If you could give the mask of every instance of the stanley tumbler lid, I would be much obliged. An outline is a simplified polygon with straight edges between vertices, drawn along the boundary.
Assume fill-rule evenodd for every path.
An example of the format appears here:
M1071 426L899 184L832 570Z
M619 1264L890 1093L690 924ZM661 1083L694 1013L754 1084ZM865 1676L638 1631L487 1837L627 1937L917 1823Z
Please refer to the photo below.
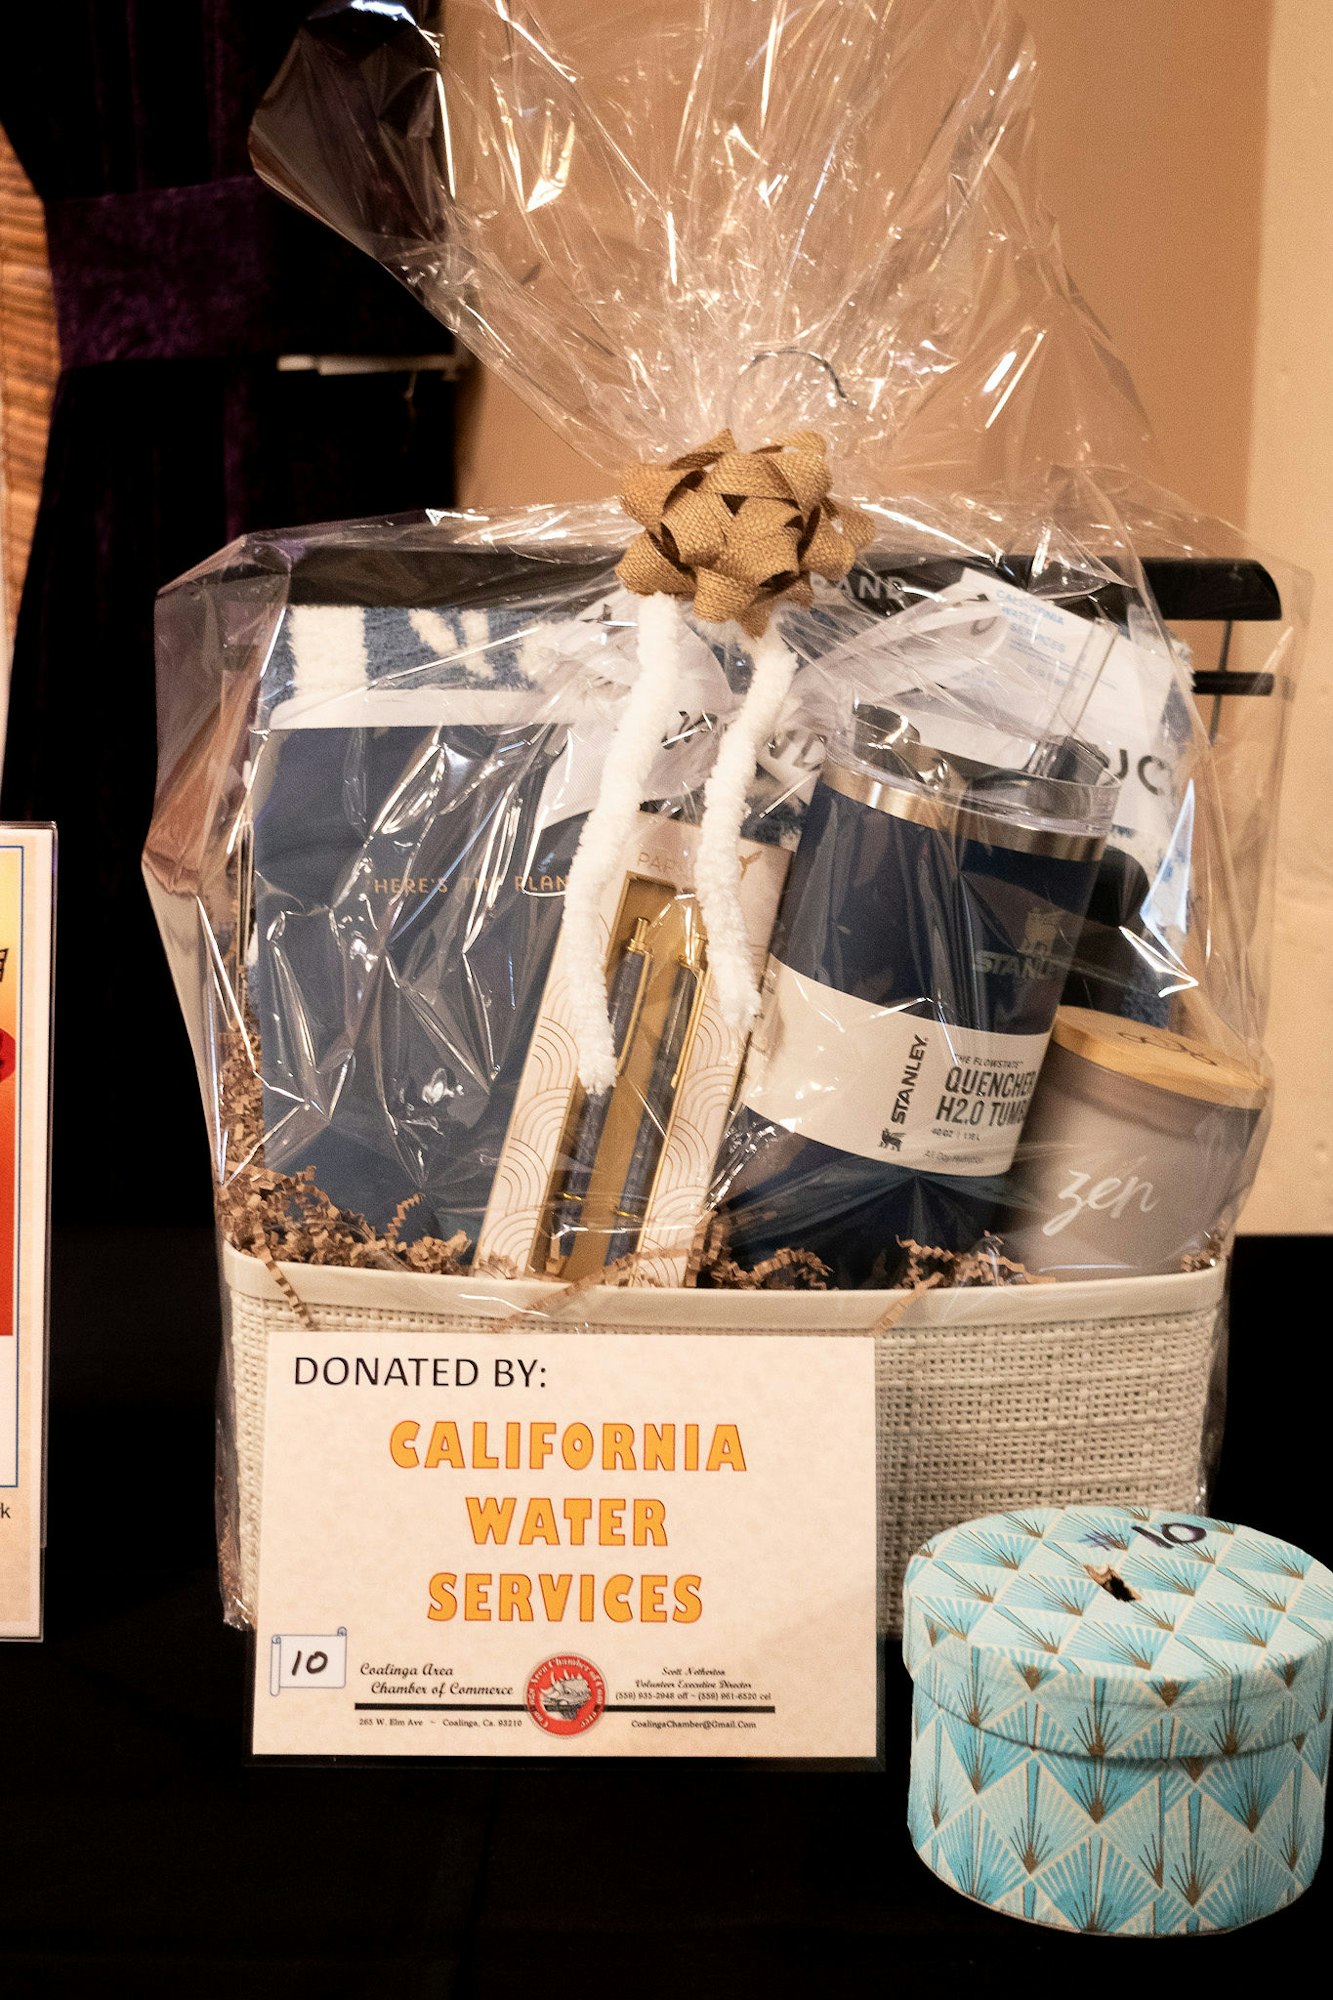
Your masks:
M1160 1027L1080 1007L1066 1006L1058 1011L1052 1035L1053 1044L1100 1068L1122 1075L1151 1087L1203 1102L1240 1109L1257 1110L1266 1102L1269 1086L1261 1070L1198 1041Z
M1048 746L1040 769L1013 769L923 742L915 724L900 711L886 706L857 702L850 739L832 746L821 776L826 786L873 810L931 827L954 838L1081 862L1098 858L1105 843L1118 790L1098 752L1069 756L1070 744Z

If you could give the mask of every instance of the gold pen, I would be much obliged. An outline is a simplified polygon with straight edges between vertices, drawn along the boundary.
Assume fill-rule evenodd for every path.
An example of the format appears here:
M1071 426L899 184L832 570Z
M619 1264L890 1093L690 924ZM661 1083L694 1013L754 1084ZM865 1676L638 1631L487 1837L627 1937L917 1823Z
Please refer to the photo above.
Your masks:
M554 1268L572 1252L582 1220L583 1208L611 1102L613 1088L585 1095L571 1136L567 1161L556 1200L548 1264ZM611 983L608 1004L618 1076L634 1037L645 994L650 966L649 919L640 917L623 949Z
M685 935L647 1087L630 1161L617 1205L618 1224L610 1237L605 1263L612 1264L634 1247L642 1231L645 1206L656 1176L675 1101L697 1032L705 986L703 941L695 910L687 905Z

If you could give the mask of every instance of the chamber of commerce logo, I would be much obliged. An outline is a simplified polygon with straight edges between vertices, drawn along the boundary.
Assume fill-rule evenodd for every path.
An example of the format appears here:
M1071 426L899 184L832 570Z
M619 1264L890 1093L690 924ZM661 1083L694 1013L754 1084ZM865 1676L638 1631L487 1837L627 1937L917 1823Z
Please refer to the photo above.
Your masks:
M526 1691L527 1708L535 1722L549 1733L561 1736L573 1736L585 1733L598 1719L606 1706L606 1687L599 1670L585 1658L575 1655L557 1655L543 1661L530 1676Z

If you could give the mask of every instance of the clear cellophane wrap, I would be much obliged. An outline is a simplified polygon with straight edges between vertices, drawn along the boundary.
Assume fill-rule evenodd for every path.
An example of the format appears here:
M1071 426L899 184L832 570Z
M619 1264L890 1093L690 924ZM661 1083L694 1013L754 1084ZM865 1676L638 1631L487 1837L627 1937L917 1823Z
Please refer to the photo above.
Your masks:
M1035 52L1010 7L985 0L661 0L643 6L455 0L443 24L344 0L304 28L257 118L251 146L264 177L392 270L469 349L606 473L608 503L256 533L164 592L160 608L161 778L145 865L200 1065L223 1234L291 1287L300 1264L589 1283L832 1287L1029 1281L1185 1269L1223 1251L1260 1155L1270 1085L1263 1053L1275 800L1306 582L1159 486L1147 426L1127 375L1068 275L1037 184L1032 123ZM687 562L667 523L652 546L673 571L670 701L635 780L634 853L595 911L615 1048L619 1178L567 1192L590 1159L578 1034L555 1006L566 885L623 757L654 599L616 567L644 526L610 495L729 432L739 458L788 439L820 441L835 501L862 527L848 572L808 565L811 512L789 512L794 559L747 622L704 616L690 592L722 554ZM743 780L736 838L769 892L740 899L761 1011L714 1010L692 874L720 747L741 723L765 629L794 663ZM669 1151L673 1097L705 1043L713 1099L698 1114L702 1145L651 1255L641 1232ZM640 1030L665 1048L681 967L699 986L674 1068L626 1048ZM895 1146L894 1105L922 1067L943 1113ZM550 1030L560 1096L552 1126L531 1125L534 1048ZM1062 1032L1068 1103L1045 1104L1040 1073L1056 1004L1078 1016ZM1193 696L1224 635L1236 697ZM1166 1213L1161 1182L1191 1157L1196 1198ZM1075 853L1084 878L1056 889L1031 859ZM843 820L807 844L836 766ZM648 983L615 983L636 950ZM504 1201L536 1222L505 1233Z

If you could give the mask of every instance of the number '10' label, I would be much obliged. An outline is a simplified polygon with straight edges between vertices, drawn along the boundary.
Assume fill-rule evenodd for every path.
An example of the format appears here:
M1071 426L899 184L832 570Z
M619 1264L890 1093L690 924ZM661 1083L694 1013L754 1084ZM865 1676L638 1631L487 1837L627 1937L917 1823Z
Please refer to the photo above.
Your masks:
M1164 1522L1151 1529L1141 1526L1135 1526L1134 1533L1161 1548L1167 1549L1195 1544L1205 1539L1206 1529L1197 1523L1185 1522Z

